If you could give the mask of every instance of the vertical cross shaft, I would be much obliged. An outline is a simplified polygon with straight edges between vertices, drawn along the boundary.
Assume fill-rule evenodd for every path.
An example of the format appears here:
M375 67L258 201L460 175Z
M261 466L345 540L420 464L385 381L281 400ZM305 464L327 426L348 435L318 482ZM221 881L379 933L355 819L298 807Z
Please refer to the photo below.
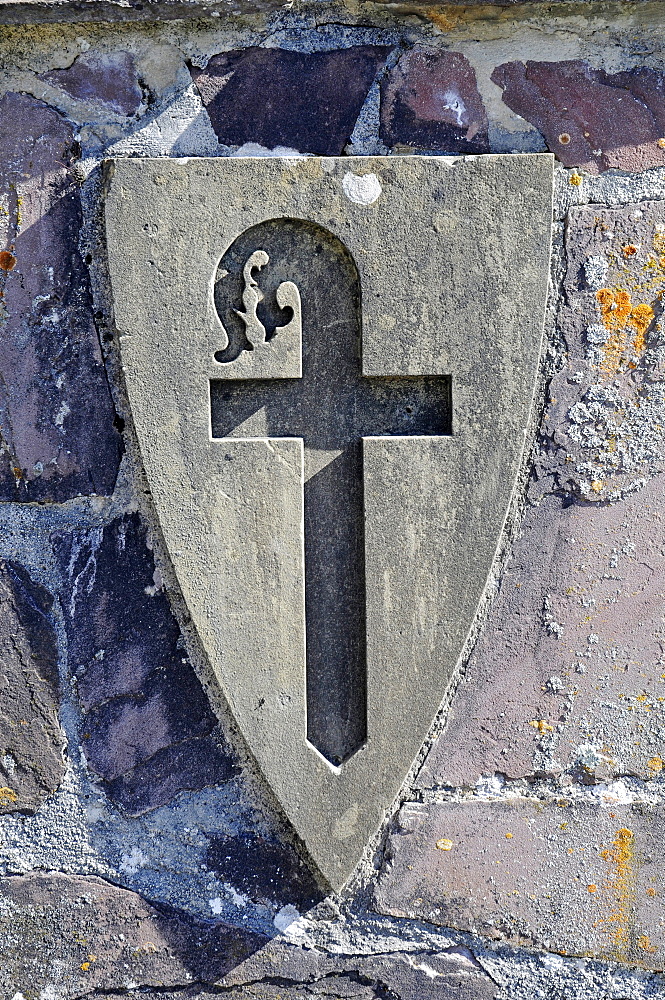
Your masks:
M303 375L301 379L223 379L211 381L211 420L213 437L301 437L304 442L305 579L308 740L332 763L338 766L358 749L366 738L366 675L362 436L449 434L451 422L450 377L367 378L361 375L359 293L354 264L308 231L300 239L315 242L301 258L295 275L302 299L303 339Z

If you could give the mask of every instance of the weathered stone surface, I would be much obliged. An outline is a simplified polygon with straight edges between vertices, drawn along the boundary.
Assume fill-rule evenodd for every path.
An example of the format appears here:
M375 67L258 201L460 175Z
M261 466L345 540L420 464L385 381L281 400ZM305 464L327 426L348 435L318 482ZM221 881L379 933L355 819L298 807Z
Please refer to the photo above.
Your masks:
M131 115L137 111L141 103L142 97L133 56L127 52L116 52L104 53L92 50L78 56L69 67L50 71L42 77L77 99L97 101L120 114Z
M590 955L661 970L665 962L665 932L661 918L664 883L661 861L663 807L614 805L606 808L589 802L565 800L536 801L517 798L500 801L470 801L426 806L410 802L401 808L398 827L389 840L389 858L375 892L375 905L380 912L450 926L517 944L532 945L565 954Z
M179 790L200 788L228 779L236 770L229 751L220 743L215 719L202 688L182 650L177 626L155 574L154 562L146 543L146 533L137 514L120 519L106 528L72 535L59 535L53 540L65 575L64 603L70 662L84 713L82 725L83 745L90 768L106 781L108 793L131 813L140 813L169 801Z
M340 155L349 140L362 105L377 71L390 50L381 46L355 46L328 52L304 53L282 49L253 47L218 54L212 57L204 70L192 68L192 75L220 142L233 146L253 142L271 149L279 146L322 155Z
M0 271L0 371L3 377L0 392L0 499L20 501L66 500L79 494L111 493L114 486L121 450L121 439L113 424L114 412L93 320L87 272L78 250L81 209L79 192L70 168L77 155L73 126L52 109L30 97L9 92L0 100L0 152L3 168L0 190L0 241L10 255Z
M402 56L398 63L381 82L381 139L389 146L406 146L449 153L489 153L488 120L482 99L477 87L475 71L465 56L457 52L414 47Z
M549 149L568 167L580 167L595 175L612 167L636 172L665 163L665 74L647 67L640 67L612 75L581 60L566 60L558 62L529 61L505 63L496 67L491 78L503 91L503 101L515 112L533 124L541 131Z
M259 765L320 870L336 886L343 885L393 800L434 717L470 627L495 553L521 456L539 354L548 266L552 158L542 156L502 157L459 159L414 156L401 158L126 160L109 164L106 224L115 312L127 389L147 475L182 593L228 703ZM332 768L307 739L303 530L310 490L340 459L339 429L327 417L336 407L337 368L316 369L310 344L323 338L346 344L338 368L358 374L357 282L341 281L356 266L362 279L362 378L389 389L453 374L455 434L417 430L423 400L405 404L398 424L363 425L363 456L367 622L367 743L339 768ZM314 374L321 389L321 420L278 426L273 408L256 395L256 380L271 378L271 391L286 393L292 372L279 370L280 342L288 328L296 342L295 305L270 324L274 285L268 283L263 319L278 331L270 340L259 314L246 326L252 347L227 358L226 316L210 289L236 273L217 274L221 256L241 238L247 238L266 218L303 220L308 234L284 273L277 253L275 300L284 289L302 289L303 380ZM258 279L270 281L269 253L256 247L243 263L235 307L250 310ZM344 426L370 409L349 393ZM231 428L228 409L214 403L234 391L240 399ZM316 266L332 250L338 263L321 276ZM243 409L240 379L252 379ZM331 312L324 299L341 303Z
M225 976L224 983L233 997L235 988L242 990L238 995L244 997L247 983L268 984L277 980L284 984L299 984L304 993L294 992L294 996L322 995L347 996L342 990L351 976L354 984L372 988L371 997L401 1000L492 1000L497 994L497 987L465 948L455 948L444 952L428 951L352 956L290 946L278 937L253 954Z
M213 984L266 941L262 936L217 922L198 922L171 908L151 904L138 895L97 878L47 873L0 879L0 917L4 931L0 951L0 977L10 997L17 991L27 996L77 997L95 990L187 986L193 981Z
M64 771L64 739L58 721L59 692L57 639L49 616L54 598L33 581L21 566L11 562L0 562L0 786L0 813L15 811L34 811L41 802L58 787Z
M446 730L432 750L419 780L425 785L474 785L484 773L512 776L565 770L591 781L628 773L647 778L660 774L665 733L661 607L659 570L665 538L661 514L665 489L662 471L665 394L660 298L665 287L665 259L660 245L665 233L664 205L645 202L617 210L595 206L571 211L567 229L568 266L559 325L568 350L565 368L553 379L542 431L537 473L529 489L530 504L488 622L457 693Z

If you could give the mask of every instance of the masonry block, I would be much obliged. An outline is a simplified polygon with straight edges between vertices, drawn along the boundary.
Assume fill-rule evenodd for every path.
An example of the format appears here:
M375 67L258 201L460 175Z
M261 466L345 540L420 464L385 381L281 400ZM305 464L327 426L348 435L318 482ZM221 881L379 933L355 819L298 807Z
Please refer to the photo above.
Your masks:
M398 825L389 842L388 859L376 889L375 904L379 912L482 934L495 940L536 947L568 955L590 955L662 970L665 958L665 937L661 917L664 885L660 855L663 808L644 804L607 806L574 798L539 801L517 798L494 801L449 802L430 806L409 802L401 808Z
M18 563L1 561L0 566L0 792L0 814L15 811L32 812L58 787L64 772L64 737L58 722L59 692L57 639L50 616L54 598L34 581Z
M88 274L78 248L81 219L80 195L72 170L78 154L73 125L43 103L25 95L8 93L0 100L0 155L4 166L0 186L0 304L0 499L18 501L63 501L79 495L112 493L121 454L121 439L114 425L114 411L93 319Z
M140 107L142 96L133 55L125 51L109 52L100 52L93 49L76 57L68 68L50 70L42 78L62 89L71 96L82 101L94 101L122 115L133 115Z
M386 47L361 45L327 52L306 53L280 49L252 47L221 53L212 57L204 69L192 68L192 77L200 93L219 141L231 145L255 143L271 149L278 146L321 155L340 155L349 140L359 113L375 76L390 50Z
M488 118L477 85L475 71L465 56L457 52L437 50L416 46L404 54L395 67L383 79L381 87L381 138L387 146L405 146L448 153L489 153Z
M503 101L508 107L540 130L550 151L567 167L580 167L594 175L613 168L631 171L640 171L665 164L665 73L643 66L613 74L594 68L584 60L565 60L553 62L527 60L504 63L496 67L490 79L503 89Z
M194 790L229 779L237 770L233 759L217 733L216 720L203 690L183 650L177 626L159 582L138 514L115 520L110 526L73 535L57 535L54 541L64 574L65 610L70 662L83 712L82 743L90 768L105 781L108 794L134 815L164 804L182 789Z

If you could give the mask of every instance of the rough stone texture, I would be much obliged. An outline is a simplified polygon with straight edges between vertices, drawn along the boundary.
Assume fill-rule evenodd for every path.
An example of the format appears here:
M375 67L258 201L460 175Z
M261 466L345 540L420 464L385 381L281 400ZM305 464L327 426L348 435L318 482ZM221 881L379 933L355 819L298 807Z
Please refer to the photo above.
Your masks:
M103 104L120 114L131 115L137 111L141 103L142 97L133 56L127 52L119 52L101 53L93 50L77 57L70 67L49 71L42 78L62 89L73 97L82 100L89 100Z
M166 803L180 790L201 788L227 779L237 772L232 758L216 732L216 721L202 688L182 650L177 626L155 573L154 562L146 544L146 533L137 514L113 521L108 527L70 536L56 535L55 544L64 574L64 607L70 662L84 715L82 725L83 746L90 768L105 781L108 794L133 815Z
M389 146L405 146L451 153L489 153L488 119L477 85L475 72L468 60L461 53L415 47L404 54L396 65L383 79L381 85L381 139Z
M419 778L422 785L474 785L483 774L498 772L511 777L566 770L592 781L631 773L648 779L660 773L665 732L660 563L665 542L662 510L665 482L662 474L665 397L660 297L665 287L665 264L661 244L665 237L664 204L643 203L619 209L594 207L571 210L567 231L568 266L559 323L567 348L566 366L553 380L541 434L541 451L529 492L530 504L489 620L454 701L446 732L434 747Z
M27 996L78 997L96 989L185 986L193 981L215 984L232 968L267 941L264 937L218 922L199 922L169 907L152 905L135 893L110 884L99 878L50 873L38 873L0 880L0 917L3 927L0 974L4 985Z
M110 165L105 217L115 315L133 420L160 523L182 594L225 697L259 766L318 868L336 889L345 883L394 798L434 718L474 617L492 563L517 474L538 366L549 260L552 157L524 156L516 174L510 156L451 161L438 157L299 159L116 160ZM331 769L307 739L303 564L303 509L314 479L339 460L339 428L323 421L341 402L335 390L340 364L333 354L316 369L308 338L345 337L347 364L358 341L354 286L316 268L330 250L358 262L363 288L362 371L367 380L452 374L455 387L454 435L408 436L419 405L406 406L398 425L363 441L365 581L367 616L367 743L339 771ZM304 255L293 254L287 276L303 289L303 374L321 388L321 419L304 426L305 438L273 435L273 411L248 391L245 414L240 403L235 427L218 432L209 380L281 378L279 345L286 332L262 340L252 324L256 347L227 362L214 360L227 339L209 294L222 249L270 217L305 220L321 246L303 240ZM338 310L327 311L323 301L340 295ZM236 304L250 308L252 284ZM361 405L347 394L347 415ZM187 262L186 295L182 283L183 260Z
M526 944L565 954L593 954L618 961L662 969L665 962L665 932L661 919L664 883L661 861L662 807L613 805L609 807L566 799L541 802L517 798L507 800L447 803L428 807L410 802L401 808L398 827L390 838L387 862L375 892L375 904L380 912L457 928L518 944Z
M280 49L252 47L218 54L210 59L205 69L192 68L192 77L200 93L219 141L232 146L253 142L271 149L279 146L320 155L340 155L349 140L359 113L372 82L390 49L382 46L354 46L329 52L305 53Z
M634 172L665 164L665 143L658 144L665 136L665 74L644 66L613 74L592 67L583 60L566 60L559 62L530 61L505 63L496 67L490 78L503 89L503 101L514 111L537 127L545 138L548 147L566 167L581 167L593 175L613 167Z
M0 375L0 499L23 501L62 501L81 494L111 493L116 479L121 444L93 320L87 272L78 249L81 209L80 196L71 169L77 155L73 126L48 106L27 96L9 92L0 100L0 154L4 168L0 188L0 242L9 256L0 260Z
M57 788L64 772L64 741L58 720L59 692L57 639L49 616L53 602L52 596L32 581L23 568L12 562L0 562L0 787L0 813L15 811L33 812L45 798Z
M367 995L385 1000L481 1000L492 1000L497 994L497 987L465 947L453 948L445 952L415 950L406 954L333 955L320 951L287 945L278 937L253 954L225 976L224 983L234 997L233 987L245 988L241 984L256 982L258 987L266 989L268 984L280 981L288 990L290 982L303 984L298 988L311 993L285 992L284 996L319 995L347 996L341 989L351 987L349 982L373 990Z

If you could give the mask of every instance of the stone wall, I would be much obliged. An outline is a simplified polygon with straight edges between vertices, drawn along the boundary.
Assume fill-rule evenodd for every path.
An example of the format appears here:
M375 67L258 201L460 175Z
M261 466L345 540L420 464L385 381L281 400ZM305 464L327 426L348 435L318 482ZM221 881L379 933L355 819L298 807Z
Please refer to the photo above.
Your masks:
M664 480L663 476L665 227L665 9L658 2L438 6L321 0L176 19L167 4L132 12L132 23L96 23L80 3L61 13L79 22L0 27L3 95L0 100L0 671L0 994L12 1000L179 996L387 998L648 998L665 992L665 884L661 857L665 802ZM557 158L552 284L542 382L528 463L474 648L422 755L421 765L345 893L330 897L303 860L224 709L207 689L208 673L170 583L123 395L109 303L99 214L100 162L106 156L178 156L516 153L548 150Z

